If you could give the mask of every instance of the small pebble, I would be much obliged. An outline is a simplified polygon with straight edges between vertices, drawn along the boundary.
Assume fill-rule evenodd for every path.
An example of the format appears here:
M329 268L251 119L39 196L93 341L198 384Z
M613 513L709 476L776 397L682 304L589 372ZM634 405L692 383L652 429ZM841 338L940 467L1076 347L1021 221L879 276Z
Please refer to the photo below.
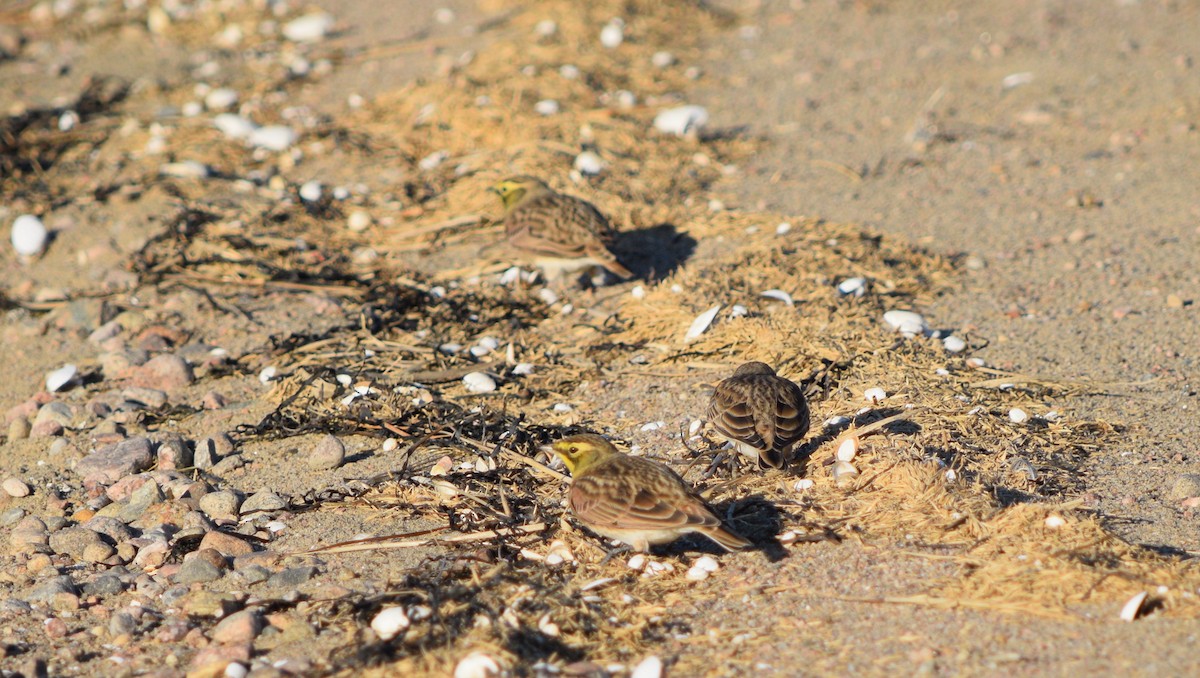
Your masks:
M332 28L335 22L332 15L322 12L318 12L295 19L285 24L282 28L282 33L285 38L294 42L315 42L324 38Z
M282 151L291 147L297 139L297 134L287 126L273 125L255 129L248 135L247 139L250 145L272 151Z
M370 626L382 641L388 641L404 632L411 624L408 616L402 607L394 606L385 608L378 613L372 620Z
M704 107L693 105L685 105L661 111L655 118L653 124L654 128L661 132L678 136L684 136L691 132L697 132L706 125L709 119L708 111Z
M461 659L455 666L453 678L493 678L501 673L501 668L497 661L487 654L480 652L474 652Z
M237 92L228 88L218 88L210 91L205 97L204 102L206 109L213 111L221 111L230 108L237 103L238 97Z
M298 192L301 199L307 202L312 203L319 202L323 194L323 188L321 183L315 180L311 180L303 183Z
M665 68L675 64L675 57L671 52L665 51L658 51L653 54L651 58L652 65L658 68Z
M624 34L623 30L624 22L619 19L614 19L602 28L599 38L602 45L609 49L614 49L622 44L624 39Z
M957 353L966 349L967 345L963 339L954 335L946 337L943 341L943 345L946 351L952 353Z
M2 482L2 490L11 497L19 498L31 495L31 489L26 483L19 479L11 476Z
M480 372L471 372L463 377L463 382L469 392L477 394L490 393L496 391L497 385L494 379L486 373Z
M924 334L927 329L927 325L923 316L915 312L903 310L892 310L886 312L883 317L885 323L895 330L907 335L912 336Z
M1047 516L1044 523L1047 528L1054 529L1060 528L1066 525L1066 520L1061 516L1056 514L1052 514Z
M585 176L595 176L600 174L603 170L604 164L600 157L595 153L591 151L585 151L576 156L573 164L575 169Z
M14 221L11 228L11 242L17 254L23 257L32 257L41 254L47 245L49 234L41 219L36 216L26 214L17 217Z
M876 404L886 399L887 395L886 391L882 388L878 387L874 387L867 389L864 393L864 398L868 401Z
M309 457L307 462L309 467L316 470L334 469L342 465L345 458L345 447L341 440L332 435L325 435L318 443Z
M372 217L366 211L360 210L354 210L349 216L347 222L347 228L353 232L362 232L368 229L372 224Z
M544 116L550 116L559 113L560 107L558 102L550 99L542 100L535 103L534 108L535 112Z

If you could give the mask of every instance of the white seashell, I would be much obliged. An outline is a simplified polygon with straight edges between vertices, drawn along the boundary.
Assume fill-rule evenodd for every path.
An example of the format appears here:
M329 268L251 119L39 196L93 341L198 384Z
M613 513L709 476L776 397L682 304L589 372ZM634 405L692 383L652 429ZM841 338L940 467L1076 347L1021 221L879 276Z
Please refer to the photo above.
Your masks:
M861 297L865 294L867 287L867 282L866 278L860 277L855 277L844 280L837 285L837 290L841 295Z
M485 346L477 345L473 346L469 349L469 353L473 356L477 358L483 357L491 353L493 350Z
M709 114L704 107L693 105L685 105L661 111L655 118L653 124L654 128L661 132L678 136L683 136L693 131L697 131L705 126L709 119Z
M439 166L450 157L446 151L439 150L431 153L421 159L418 163L419 168L426 171L432 170Z
M836 460L839 461L849 462L853 460L859 449L859 442L857 436L850 436L841 443L836 453Z
M606 578L600 578L587 583L580 587L580 592L585 592L606 586L617 581L617 578L608 577Z
M879 387L868 388L864 393L864 397L868 402L877 403L887 398L887 394L885 390Z
M782 222L776 226L775 233L778 235L783 235L789 232L792 228L792 224L788 222Z
M644 432L659 430L665 426L665 422L660 420L661 421L649 422L643 425L640 430Z
M601 158L595 153L591 151L585 151L576 156L573 165L575 169L585 176L593 176L598 175L604 170L604 164Z
M770 289L760 293L760 296L775 299L783 302L790 307L794 306L794 302L791 295L783 290L775 289Z
M268 366L261 371L258 377L261 383L266 384L275 379L278 373L278 368L274 366Z
M276 534L285 530L287 527L286 523L276 520L268 522L265 526L268 531L273 534Z
M349 216L347 222L348 229L354 232L362 232L368 229L371 225L373 220L368 212L361 210L354 210Z
M647 557L643 554L634 554L628 561L627 564L627 568L637 571L643 570L647 563Z
M795 531L788 530L779 535L778 539L781 544L785 545L793 543L797 540L798 536Z
M971 367L976 368L980 368L985 366L986 362L981 358L977 357L973 357L966 360L966 364Z
M523 272L521 268L517 266L512 266L501 274L498 281L501 285L509 286L519 281Z
M675 63L675 57L671 52L665 51L658 51L653 54L651 58L652 65L658 68L665 68Z
M1023 410L1019 408L1011 408L1008 414L1010 420L1015 423L1023 423L1029 420L1029 415Z
M850 418L841 415L837 415L828 419L824 422L824 426L828 428L834 428L842 426L851 422Z
M673 572L675 568L670 562L650 561L647 562L645 568L642 573L642 577L648 578Z
M559 102L549 99L537 101L534 105L534 111L540 115L548 116L557 114L560 110Z
M923 334L927 328L926 320L919 314L911 311L901 310L892 310L885 313L883 317L885 323L895 330L907 335L914 335Z
M730 318L736 318L743 317L748 315L748 310L744 305L736 304L731 307L730 312Z
M332 15L322 12L302 16L287 23L282 28L282 33L285 38L294 42L314 42L323 39L334 25L334 19Z
M496 382L488 375L482 372L471 372L463 377L463 382L469 392L478 394L494 392L497 388Z
M370 625L372 630L378 635L381 640L387 641L397 636L407 629L411 623L404 609L398 606L383 608L372 620Z
M450 355L454 355L460 352L463 348L462 344L454 342L449 342L439 345L438 350L443 353Z
M550 620L550 613L545 613L538 621L538 629L548 636L553 637L560 635L560 628Z
M953 353L957 353L966 349L966 342L961 338L954 335L946 337L943 341L943 345L946 351Z
M79 114L72 110L68 110L61 115L58 121L58 129L64 132L69 131L79 124L80 120Z
M248 142L253 146L273 151L284 151L293 145L297 138L297 134L288 127L279 125L272 125L258 128L252 131L247 138Z
M552 290L548 288L540 288L537 293L537 295L545 304L550 305L557 303L558 299L558 295Z
M536 36L543 37L550 37L556 34L558 30L558 27L555 21L548 19L543 19L536 24L534 30Z
M559 69L559 73L564 79L573 80L578 78L580 74L580 71L578 67L572 64L563 64Z
M335 376L336 381L343 386L347 387L351 386L353 382L353 378L350 374L340 373Z
M451 457L444 455L432 466L428 472L428 475L432 477L443 476L447 475L454 468L454 463Z
M243 139L248 137L256 130L256 125L249 120L239 115L228 113L223 113L214 117L213 124L227 137L231 139Z
M1143 591L1136 594L1127 601L1123 607L1119 616L1122 621L1131 622L1137 618L1148 595L1147 591Z
M534 370L534 365L530 363L518 363L512 370L512 374L522 376L532 374Z
M315 180L311 180L302 184L298 192L301 199L307 202L316 202L320 200L323 192L323 188L320 182Z
M700 419L695 419L689 424L688 435L693 436L697 435L703 426L703 421Z
M195 161L184 161L182 162L167 163L159 167L159 173L164 176L189 179L201 179L206 178L209 174L209 170L207 166L202 163Z
M1061 516L1056 514L1052 514L1047 516L1044 522L1046 527L1052 529L1057 529L1066 525L1066 520Z
M228 88L219 88L208 92L204 99L204 103L206 108L214 111L227 109L233 106L238 101L238 95L235 90Z
M382 445L382 452L391 452L397 449L399 445L397 440L393 438L387 438Z
M637 285L631 289L630 293L633 298L639 300L644 299L646 292L645 288L641 285Z
M853 482L855 478L859 475L859 471L849 462L843 461L838 461L834 463L833 471L833 475L835 482L838 487L843 487Z
M1030 72L1014 73L1004 77L1002 81L1002 89L1007 90L1031 83L1034 79L1034 74Z
M465 657L457 663L454 671L453 678L492 678L500 673L501 669L496 660L483 652L474 652Z
M722 306L718 304L697 316L691 324L683 339L684 343L690 343L697 339L709 328Z
M479 339L478 344L479 346L484 347L490 350L494 350L499 347L500 343L495 337L485 336Z
M239 662L230 662L224 669L222 674L224 678L244 678L249 674L249 669L243 664Z
M570 412L574 409L570 404L566 403L557 403L552 407L553 411L558 412Z
M602 45L607 48L613 49L619 46L623 43L624 36L623 31L623 21L618 19L614 19L604 26L600 33L599 38Z
M561 554L554 553L550 553L544 558L544 562L548 565L552 566L556 566L561 564L565 561Z
M815 484L812 479L804 478L795 482L793 486L794 491L801 492L811 489Z
M643 660L634 667L630 674L630 678L661 678L663 671L663 662L659 657L651 655Z
M77 367L73 364L67 364L62 367L47 374L45 382L47 391L52 392L56 392L73 382L77 374Z
M957 475L956 471L952 469L949 469L944 472L945 479L949 482L953 482L957 479Z
M1052 410L1043 415L1043 419L1053 422L1058 420L1061 418L1061 414L1057 411Z
M689 568L685 574L685 578L691 581L701 581L706 579L710 576L710 572L702 568L694 566Z
M30 257L38 255L43 252L49 239L49 233L41 219L36 216L25 214L17 217L14 221L11 228L11 241L14 249L19 256Z
M708 555L699 557L693 564L693 567L699 568L711 573L717 572L721 564L714 558Z

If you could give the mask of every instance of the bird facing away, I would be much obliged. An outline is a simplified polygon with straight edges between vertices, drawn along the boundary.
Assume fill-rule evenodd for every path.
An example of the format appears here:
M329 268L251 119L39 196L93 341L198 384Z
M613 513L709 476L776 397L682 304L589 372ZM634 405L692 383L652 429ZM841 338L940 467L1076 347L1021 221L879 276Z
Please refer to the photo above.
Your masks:
M608 220L591 204L581 199L556 192L539 179L527 176L514 176L498 183L490 189L499 195L505 208L504 221L507 241L514 249L534 255L534 264L542 269L549 281L556 281L564 275L599 266L623 279L633 278L633 273L623 266L609 249L612 233Z
M586 526L601 536L623 542L640 552L648 552L650 546L672 542L686 534L696 532L704 535L728 551L747 549L752 543L725 528L721 521L705 503L693 494L683 479L665 465L648 459L623 454L604 438L594 434L579 434L554 442L550 449L562 459L573 476L568 501L571 512Z
M789 460L794 446L802 440L810 427L810 413L803 391L793 382L778 376L773 368L763 362L747 362L739 367L732 376L720 382L714 390L708 410L708 418L720 436L732 442L741 454L758 462L760 468L768 466L781 470Z

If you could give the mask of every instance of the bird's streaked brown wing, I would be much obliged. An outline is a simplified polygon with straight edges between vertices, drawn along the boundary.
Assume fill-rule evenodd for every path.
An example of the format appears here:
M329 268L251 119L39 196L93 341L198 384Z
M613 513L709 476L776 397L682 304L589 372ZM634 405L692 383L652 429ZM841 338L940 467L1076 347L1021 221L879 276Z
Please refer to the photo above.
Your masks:
M741 379L728 379L719 383L713 394L708 411L708 418L718 432L730 439L739 441L758 449L769 449L769 444L764 439L755 420L755 414L747 382Z
M700 501L688 493L681 480L653 464L642 460L627 458L621 461L624 468L615 469L610 465L595 472L573 480L568 500L572 512L584 522L603 527L652 530L681 528L688 526L720 526L720 520Z
M802 440L810 428L810 414L806 399L800 387L791 381L780 379L780 386L775 389L774 408L774 421L773 448L780 450L785 450Z

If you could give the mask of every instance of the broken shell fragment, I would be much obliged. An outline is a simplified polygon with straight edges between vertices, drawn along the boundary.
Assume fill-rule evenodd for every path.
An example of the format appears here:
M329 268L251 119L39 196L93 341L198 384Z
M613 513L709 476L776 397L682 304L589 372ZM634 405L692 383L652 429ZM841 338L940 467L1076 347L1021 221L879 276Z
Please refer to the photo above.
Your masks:
M401 634L410 625L410 621L404 609L400 607L388 607L380 611L373 619L371 623L371 628L382 640L387 641Z
M833 472L833 476L835 483L838 487L843 487L853 483L858 476L859 472L854 465L846 461L838 461L834 463Z
M691 324L684 337L684 343L689 343L694 341L700 337L709 327L722 307L718 304L697 316Z
M1120 619L1127 622L1131 622L1138 618L1148 595L1147 591L1143 591L1136 594L1127 601L1120 612Z
M859 444L857 436L850 436L840 444L836 453L836 461L849 462L853 460L859 449Z

